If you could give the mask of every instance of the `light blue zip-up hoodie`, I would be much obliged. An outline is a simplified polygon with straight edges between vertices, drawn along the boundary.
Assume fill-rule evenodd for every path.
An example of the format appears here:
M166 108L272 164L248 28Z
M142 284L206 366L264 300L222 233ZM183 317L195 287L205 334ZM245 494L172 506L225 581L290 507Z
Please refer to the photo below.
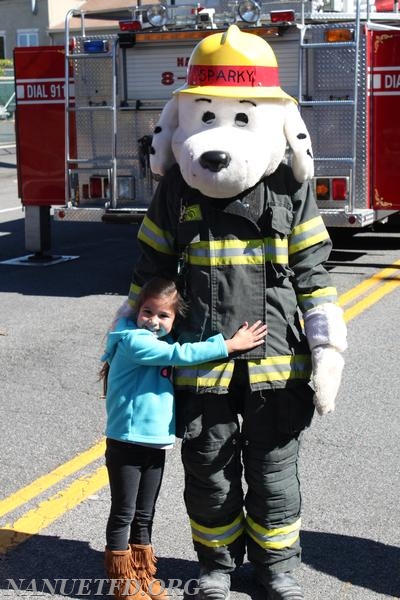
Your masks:
M116 440L149 444L168 445L175 441L175 414L173 388L168 367L184 366L226 358L228 356L227 347L221 334L216 335L203 342L175 344L170 336L160 339L146 329L139 329L133 321L127 318L120 318L114 330L108 334L105 353L100 360L110 363L107 386L106 403L107 417L106 436Z

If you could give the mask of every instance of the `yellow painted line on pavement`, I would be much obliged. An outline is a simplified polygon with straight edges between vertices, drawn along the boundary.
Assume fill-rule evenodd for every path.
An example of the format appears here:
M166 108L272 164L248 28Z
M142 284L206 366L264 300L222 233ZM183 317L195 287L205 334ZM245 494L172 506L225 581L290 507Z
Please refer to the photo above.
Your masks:
M12 524L6 526L0 530L0 553L5 554L32 536L38 533L50 525L66 512L76 507L90 496L94 494L104 487L108 482L108 475L105 466L101 466L93 474L79 478L72 483L67 487L48 499L40 503L34 508L30 510Z
M371 288L375 288L373 291L348 308L344 310L344 317L346 322L348 322L369 308L395 289L400 285L400 260L396 260L392 266L384 269L340 296L339 303L342 307L347 305L361 296Z
M348 322L366 310L371 306L376 303L399 286L400 284L400 272L393 280L382 285L377 289L373 292L349 308L344 311L344 317L346 322Z
M384 269L381 271L375 274L370 278L365 280L353 288L341 295L339 299L339 305L344 306L348 304L352 301L364 294L367 290L380 284L384 281L391 279L400 269L400 260L394 262L392 266Z
M24 487L1 501L0 502L0 517L8 513L39 495L63 479L80 470L104 455L105 449L105 440L103 439L87 450L45 475L40 477L30 484Z
M8 552L30 537L38 533L50 525L68 511L74 508L108 484L108 477L106 469L103 465L92 474L80 477L68 486L27 512L14 522L0 530L0 553ZM60 480L94 461L104 453L105 441L103 440L90 449L46 475L7 498L0 503L0 514L5 514L44 491ZM400 285L400 259L390 267L383 270L342 295L339 299L340 305L345 306L372 288L378 288L344 311L345 318L347 322L377 302Z

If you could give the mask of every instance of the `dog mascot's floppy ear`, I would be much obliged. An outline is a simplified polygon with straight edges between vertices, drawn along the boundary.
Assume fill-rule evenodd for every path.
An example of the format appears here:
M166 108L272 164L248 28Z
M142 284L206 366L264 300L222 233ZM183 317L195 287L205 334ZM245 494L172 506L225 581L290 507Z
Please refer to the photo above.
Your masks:
M304 122L297 107L292 103L288 103L286 108L284 128L285 135L293 154L291 164L295 178L301 183L313 177L314 173L314 165L310 137Z
M172 151L172 137L178 126L178 96L173 96L165 105L163 109L158 122L153 133L153 137L150 158L150 163L151 171L156 175L163 176L166 172L176 161Z

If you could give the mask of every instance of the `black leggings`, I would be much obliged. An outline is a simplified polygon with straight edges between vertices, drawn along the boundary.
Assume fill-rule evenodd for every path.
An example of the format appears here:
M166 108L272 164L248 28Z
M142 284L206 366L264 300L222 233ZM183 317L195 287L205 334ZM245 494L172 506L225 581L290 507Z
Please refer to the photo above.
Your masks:
M150 544L155 507L163 476L166 450L108 439L105 454L111 493L111 508L106 530L106 542L108 550L124 550L128 548L128 544Z

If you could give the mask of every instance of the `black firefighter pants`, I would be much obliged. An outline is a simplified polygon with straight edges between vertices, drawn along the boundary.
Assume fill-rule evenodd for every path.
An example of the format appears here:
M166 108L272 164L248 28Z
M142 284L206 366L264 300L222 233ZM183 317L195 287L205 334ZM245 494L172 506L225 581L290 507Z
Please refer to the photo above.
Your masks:
M230 572L242 563L246 547L248 559L272 572L286 572L300 564L300 544L298 539L290 545L277 548L254 539L245 533L249 523L257 530L277 533L297 522L300 518L301 500L297 466L300 432L310 424L314 410L312 399L313 392L307 384L300 382L284 389L250 392L247 380L247 370L243 361L237 361L229 393L221 395L180 392L177 396L178 421L183 425L182 459L185 472L185 503L191 522L195 548L201 565L209 569ZM226 530L228 526L237 523L245 507L246 525L238 526L242 533L226 544L218 542L218 533ZM241 483L243 469L247 489L245 494ZM195 532L200 532L200 540Z

